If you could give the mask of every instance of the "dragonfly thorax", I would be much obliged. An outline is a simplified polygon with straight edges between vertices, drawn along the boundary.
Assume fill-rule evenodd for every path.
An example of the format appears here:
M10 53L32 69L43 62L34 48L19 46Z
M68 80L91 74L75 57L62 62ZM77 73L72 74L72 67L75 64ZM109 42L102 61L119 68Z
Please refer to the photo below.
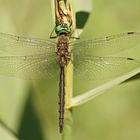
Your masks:
M57 53L56 51L58 63L62 66L67 65L70 59L69 44L69 40L67 36L65 35L60 35L58 39L57 48Z

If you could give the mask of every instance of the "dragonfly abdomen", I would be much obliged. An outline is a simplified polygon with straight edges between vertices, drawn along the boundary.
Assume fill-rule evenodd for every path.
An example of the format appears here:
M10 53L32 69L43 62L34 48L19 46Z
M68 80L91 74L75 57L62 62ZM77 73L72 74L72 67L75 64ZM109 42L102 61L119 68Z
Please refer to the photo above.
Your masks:
M65 80L64 82L65 78L64 71L64 66L60 66L60 76L59 91L59 104L58 102L59 106L59 129L60 133L62 133L64 125L64 114L65 108L64 110L65 102Z

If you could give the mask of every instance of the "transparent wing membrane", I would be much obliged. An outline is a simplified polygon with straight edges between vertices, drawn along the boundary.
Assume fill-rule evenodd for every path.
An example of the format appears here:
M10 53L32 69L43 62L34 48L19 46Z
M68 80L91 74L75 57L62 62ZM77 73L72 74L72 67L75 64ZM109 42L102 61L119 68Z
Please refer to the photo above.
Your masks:
M105 55L119 52L123 50L132 48L140 44L140 33L128 32L130 33L125 33L97 39L89 40L80 40L69 43L73 45L72 52L74 59L73 64L74 62L74 77L83 79L92 80L97 80L107 78L113 78L120 75L124 74L140 66L139 62L133 59L128 58L108 57L104 57ZM59 66L56 60L56 42L52 42L51 40L47 40L32 38L28 38L22 37L1 33L0 34L0 50L6 51L15 55L16 56L0 56L0 74L4 75L15 76L32 79L41 78L50 78L58 75L59 70Z
M40 39L36 38L31 38L21 37L13 35L2 33L0 33L0 50L8 52L12 54L19 55L36 54L41 54L45 53L48 54L54 52L55 52L56 43L49 40Z
M74 55L74 77L80 79L84 79L84 81L89 80L98 80L109 79L117 77L122 75L128 72L129 72L134 69L140 67L140 62L137 61L131 58L111 57L99 57L91 56L89 57L76 55L75 57Z
M79 40L72 43L70 44L74 46L72 50L73 53L77 55L90 55L101 56L105 56L111 54L117 53L127 49L130 49L137 46L138 45L140 45L140 33L130 32L126 33L124 33L116 35L110 36L103 38L92 39L86 40Z
M44 54L45 55L39 55L21 56L6 56L0 57L0 74L4 75L11 76L21 77L27 79L35 79L37 78L42 79L51 78L57 75L59 71L59 68L55 58L55 56L48 56Z

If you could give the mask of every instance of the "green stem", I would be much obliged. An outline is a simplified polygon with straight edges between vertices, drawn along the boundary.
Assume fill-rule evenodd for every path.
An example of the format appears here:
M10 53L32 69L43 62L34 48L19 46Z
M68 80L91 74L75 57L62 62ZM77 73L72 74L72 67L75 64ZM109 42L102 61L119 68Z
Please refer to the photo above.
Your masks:
M65 112L65 116L64 125L64 129L63 133L61 137L62 140L71 140L72 138L71 139L72 134L71 136L72 132L73 119L72 116L72 110L68 109L66 109Z
M88 102L88 101L93 99L97 96L101 94L105 91L113 87L114 86L115 86L121 83L135 75L139 73L140 72L140 68L139 68L132 70L132 71L125 74L110 81L105 83L106 84L104 84L89 91L85 93L83 93L83 94L73 98L72 101L72 107L75 107L85 103Z
M73 91L73 65L71 61L70 61L68 65L65 68L65 93L66 91L65 100L65 110L64 125L64 129L61 139L64 140L70 140L71 138L72 126L73 122L72 115L72 109L69 108L71 108L71 104Z

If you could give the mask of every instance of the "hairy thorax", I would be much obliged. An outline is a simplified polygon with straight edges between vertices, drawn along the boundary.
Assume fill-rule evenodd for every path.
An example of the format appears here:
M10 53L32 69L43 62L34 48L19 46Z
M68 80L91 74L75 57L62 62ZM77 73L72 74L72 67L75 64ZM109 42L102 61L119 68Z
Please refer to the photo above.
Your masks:
M67 65L70 59L69 45L69 41L68 37L64 35L60 35L58 39L57 48L57 53L56 51L57 56L57 60L60 65L60 66L64 66Z

